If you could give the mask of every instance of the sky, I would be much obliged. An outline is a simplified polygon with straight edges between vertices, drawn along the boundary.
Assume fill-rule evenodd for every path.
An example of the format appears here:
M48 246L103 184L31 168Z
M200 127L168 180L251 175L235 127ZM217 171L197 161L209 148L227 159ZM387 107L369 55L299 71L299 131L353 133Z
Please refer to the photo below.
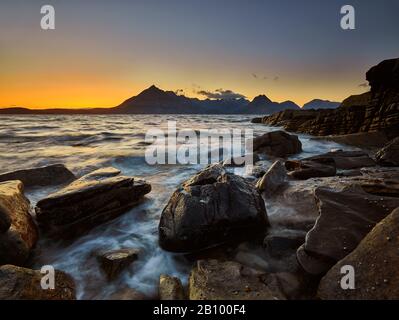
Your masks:
M372 66L385 59L399 57L399 0L258 0L117 0L111 1L93 0L89 1L67 0L0 0L0 107L22 106L32 108L62 108L112 107L154 84L163 89L198 98L215 97L224 92L251 99L260 94L264 94L274 101L291 100L301 105L311 99L318 98L341 101L350 95L367 91L365 72ZM356 30L343 30L340 26L340 9L346 3L355 7ZM55 7L55 30L41 30L40 23L42 16L40 9L45 3Z

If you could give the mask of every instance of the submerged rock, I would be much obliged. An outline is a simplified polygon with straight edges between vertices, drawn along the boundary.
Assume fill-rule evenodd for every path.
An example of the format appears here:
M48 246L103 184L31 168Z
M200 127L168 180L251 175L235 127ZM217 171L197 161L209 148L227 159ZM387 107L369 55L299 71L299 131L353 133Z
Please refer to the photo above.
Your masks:
M313 228L307 233L305 245L298 249L297 256L299 262L306 271L312 274L322 274L328 271L328 269L356 248L359 243L372 228L395 208L399 206L399 198L378 196L367 193L358 186L353 187L339 191L332 190L327 188L316 188L315 195L319 211L319 216Z
M299 139L296 135L289 134L283 131L274 131L262 135L253 139L253 150L260 153L264 153L270 156L277 157L286 157L290 155L296 154L302 151L302 145Z
M159 287L159 299L162 300L184 300L185 298L184 289L180 279L166 275L162 275L160 276Z
M265 232L268 222L264 201L259 193L245 178L227 172L220 164L209 166L182 184L173 194L162 213L159 225L159 243L163 249L176 252L190 252L234 240L238 240L242 238L249 238L261 233Z
M30 204L28 199L24 196L23 189L23 184L19 181L10 181L0 183L0 264L7 264L24 265L30 255L32 250L37 242L38 236L37 228L30 214Z
M189 280L189 296L190 300L284 300L286 299L282 291L277 288L270 288L262 280L263 273L253 269L244 266L236 262L230 261L223 262L215 260L199 260L196 267L191 272Z
M399 137L398 137L389 142L389 143L376 153L376 157L377 161L380 165L387 166L399 166Z
M373 300L377 300L399 299L399 275L398 271L399 259L398 249L399 247L399 207L373 228L371 232L363 239L354 251L336 264L321 280L318 292L318 296L322 299L341 300L339 299ZM341 285L341 280L343 276L340 269L346 265L353 266L355 274L355 289L342 290Z
M138 259L138 257L140 250L132 248L127 249L121 249L109 251L98 254L97 258L100 264L101 268L107 276L108 280L113 280L125 269L133 262Z
M41 282L44 275L38 270L33 270L10 265L5 265L0 267L0 300L76 300L75 285L73 279L65 273L55 269L55 274L54 289L42 289Z
M0 174L0 182L12 180L18 180L22 182L25 187L44 186L50 186L63 184L68 183L76 179L73 173L67 169L63 164L57 164L53 165L31 169L21 170Z
M265 195L270 196L275 192L282 186L284 185L287 179L287 174L286 170L282 161L276 160L270 167L260 180L257 182L256 187L259 191L264 192Z
M151 191L151 185L142 180L131 177L121 176L98 179L97 174L90 177L83 177L61 190L39 201L36 206L36 210L37 220L41 229L47 234L53 237L62 238L66 238L78 235L87 230L97 225L112 219L124 213L136 205L145 195Z

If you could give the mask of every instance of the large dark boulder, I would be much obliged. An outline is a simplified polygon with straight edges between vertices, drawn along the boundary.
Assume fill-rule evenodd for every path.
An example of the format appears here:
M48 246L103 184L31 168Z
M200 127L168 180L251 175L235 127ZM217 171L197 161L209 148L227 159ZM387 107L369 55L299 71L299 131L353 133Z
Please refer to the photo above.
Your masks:
M307 234L305 243L297 252L297 258L302 267L309 273L317 275L325 273L337 262L354 250L359 243L376 224L384 218L394 209L399 206L399 197L392 197L377 195L387 187L382 185L379 191L378 186L374 185L372 190L375 194L367 193L359 186L354 186L338 191L327 188L320 187L315 190L316 201L319 209L319 215L314 226Z
M289 134L283 131L274 131L262 135L253 139L253 150L260 153L264 153L270 156L277 157L285 157L302 152L302 145L299 139L296 135Z
M54 289L43 289L41 283L42 283L42 279L45 275L40 272L40 270L33 270L10 265L5 265L0 267L0 300L75 300L76 298L75 285L73 280L70 276L63 272L55 269L54 278Z
M151 186L143 180L124 176L108 177L102 178L97 175L92 175L91 178L83 177L61 190L48 196L37 203L36 208L37 220L42 231L52 237L61 238L66 238L80 235L83 232L97 225L117 217L126 212L137 204L145 195L151 191Z
M369 300L377 300L399 299L399 274L398 270L399 260L398 247L399 249L399 207L373 228L371 232L363 239L354 251L336 264L323 278L320 283L318 295L321 299L336 300L344 299ZM341 272L341 268L348 265L353 266L355 274L355 288L344 290L341 287L341 280L344 276Z
M0 264L7 264L24 265L31 253L38 239L38 233L37 228L30 214L30 205L29 201L24 195L23 184L19 181L10 181L0 183Z
M16 171L0 174L0 182L5 181L13 180L17 180L22 181L25 187L43 186L47 186L58 185L68 183L76 179L73 173L67 169L64 165L60 164L53 165L42 167Z
M163 249L176 252L190 252L229 241L244 238L248 238L265 231L268 221L264 202L259 192L244 178L227 172L219 163L208 167L186 181L174 192L162 213L159 226L159 242Z
M399 137L398 137L389 142L389 143L376 153L376 159L379 164L385 166L399 166Z

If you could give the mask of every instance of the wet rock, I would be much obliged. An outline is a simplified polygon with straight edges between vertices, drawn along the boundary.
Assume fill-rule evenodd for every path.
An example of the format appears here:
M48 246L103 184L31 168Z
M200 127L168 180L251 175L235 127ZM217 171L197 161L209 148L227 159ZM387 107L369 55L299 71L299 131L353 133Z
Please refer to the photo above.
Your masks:
M24 265L30 255L32 250L37 242L38 236L37 228L30 214L30 204L28 199L24 196L23 185L20 181L9 181L0 183L0 264L7 264Z
M299 246L301 246L305 241L306 232L301 230L292 230L286 229L267 235L264 240L264 246L268 254L273 257L281 257L285 255L295 253Z
M260 153L264 153L270 156L277 157L286 157L290 155L296 154L302 151L302 145L300 141L296 135L289 134L283 131L273 131L275 132L270 132L258 137L254 138L253 143L253 150Z
M302 160L307 160L316 161L320 162L327 161L327 159L333 159L336 169L347 170L360 168L367 167L371 167L376 165L375 161L369 157L367 153L360 151L348 151L336 150L338 151L329 152L325 154L320 155L304 159Z
M120 170L113 167L108 167L104 168L98 169L89 173L76 181L76 183L78 183L86 181L97 181L112 177L118 176L121 172Z
M4 265L0 267L0 300L76 300L75 285L73 279L65 273L55 269L55 274L54 289L42 289L41 282L44 275L38 270L33 270L11 265Z
M286 170L282 161L278 160L277 159L259 181L257 182L256 187L259 191L263 191L267 196L271 196L275 192L282 186L284 185L287 179L287 174Z
M184 289L180 279L166 275L161 275L160 277L159 288L159 296L160 300L184 300L185 298Z
M376 153L376 159L379 164L385 166L399 166L399 137L398 137L389 142L389 143Z
M48 166L30 169L22 170L15 171L6 173L0 175L0 182L12 180L18 180L22 182L26 188L37 186L50 186L63 184L68 183L76 179L73 173L67 169L63 164L57 164Z
M228 172L218 163L207 167L181 185L173 194L162 213L159 226L159 243L163 249L176 252L190 252L234 240L249 238L264 232L268 225L268 221L264 202L258 191L246 179Z
M281 291L276 288L271 289L261 280L262 273L253 269L244 266L236 262L228 261L223 262L215 260L200 260L190 274L189 283L189 296L190 300L285 300L285 297Z
M290 171L287 175L295 179L305 180L310 178L319 177L328 177L336 175L336 169L334 160L331 158L319 158L321 159L309 160L294 160L286 161L285 164L286 170Z
M304 270L312 274L322 274L328 271L330 267L354 250L359 243L372 228L395 208L399 206L399 198L393 197L385 197L377 196L367 193L360 186L353 186L353 187L339 191L332 190L327 188L317 188L315 194L320 214L313 228L307 233L305 245L298 249L297 256L299 262Z
M82 178L63 189L46 197L38 202L36 208L37 220L41 229L47 234L52 237L59 238L66 238L78 236L83 232L97 225L117 217L137 205L144 195L151 191L151 186L143 180L140 180L132 177L120 176L102 179L101 180Z
M110 300L147 300L148 298L142 293L132 288L127 287L116 291L110 295L107 299Z
M398 252L399 244L399 207L373 228L371 232L363 239L354 251L336 264L321 280L318 292L318 296L322 299L327 299L338 300L342 299L371 300L382 300L399 299L399 274L397 268L399 264L399 256ZM342 290L341 285L341 280L343 276L341 269L344 265L349 265L353 267L355 272L355 289Z
M107 276L108 280L112 280L118 277L120 273L124 270L133 262L138 259L138 257L140 250L132 248L127 249L121 249L109 251L98 254L97 258L100 264L101 268Z

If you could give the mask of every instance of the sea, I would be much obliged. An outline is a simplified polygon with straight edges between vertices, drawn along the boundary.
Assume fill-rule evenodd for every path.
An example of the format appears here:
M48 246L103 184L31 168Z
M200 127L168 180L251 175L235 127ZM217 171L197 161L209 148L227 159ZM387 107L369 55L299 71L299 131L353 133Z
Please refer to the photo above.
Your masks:
M97 169L111 166L120 169L123 175L132 176L144 179L152 185L152 191L146 197L145 201L116 219L100 225L76 239L68 242L51 240L41 235L33 260L33 268L39 269L44 265L51 265L70 274L75 279L78 299L108 299L112 293L125 288L132 288L150 297L156 295L160 274L166 274L178 277L186 284L193 263L183 254L176 254L164 251L158 246L158 224L162 211L172 194L179 184L203 168L206 164L148 164L144 155L150 144L145 139L148 130L155 129L167 130L168 122L176 122L178 130L210 131L215 129L240 130L252 129L254 137L280 128L250 123L254 115L153 115L44 115L0 116L0 173L61 163L79 177ZM117 279L109 283L100 269L95 256L95 252L131 247L141 249L140 257ZM333 149L349 149L336 143L313 139L310 136L299 134L303 147L303 152L291 158L301 158L327 152ZM34 209L36 202L63 187L44 187L26 190L26 195ZM236 169L232 168L236 174L246 176L250 174L246 167ZM269 214L279 211L265 203ZM271 206L280 206L274 202Z

